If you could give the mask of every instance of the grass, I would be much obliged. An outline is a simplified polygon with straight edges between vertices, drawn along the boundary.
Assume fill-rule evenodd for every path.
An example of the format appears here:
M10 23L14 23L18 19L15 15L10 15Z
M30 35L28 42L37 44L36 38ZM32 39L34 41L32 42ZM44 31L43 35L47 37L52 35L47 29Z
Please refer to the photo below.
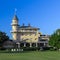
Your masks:
M17 53L0 53L0 60L60 60L60 51L29 51L31 52L27 52Z

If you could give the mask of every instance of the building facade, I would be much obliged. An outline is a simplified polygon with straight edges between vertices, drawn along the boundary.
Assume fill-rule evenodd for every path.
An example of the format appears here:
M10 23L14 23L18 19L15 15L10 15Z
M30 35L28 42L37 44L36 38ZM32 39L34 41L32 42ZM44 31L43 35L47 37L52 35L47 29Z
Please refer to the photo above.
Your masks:
M17 16L15 15L14 16L11 24L12 28L11 34L12 32L13 41L15 41L19 49L21 46L26 47L34 47L43 46L47 46L48 44L48 40L49 40L48 36L44 35L46 36L41 35L40 31L39 33L39 28L33 27L29 24L27 25L29 26L25 26L24 23L21 27L18 23L19 21ZM44 36L44 40L43 38Z

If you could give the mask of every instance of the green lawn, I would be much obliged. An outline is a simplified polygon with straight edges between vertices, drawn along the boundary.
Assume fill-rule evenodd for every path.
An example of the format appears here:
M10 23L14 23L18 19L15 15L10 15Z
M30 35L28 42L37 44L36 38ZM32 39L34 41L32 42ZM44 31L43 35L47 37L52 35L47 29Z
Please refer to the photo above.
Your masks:
M0 53L0 60L60 60L60 51L41 51L43 52L39 51L31 51L33 52L28 52L16 53Z

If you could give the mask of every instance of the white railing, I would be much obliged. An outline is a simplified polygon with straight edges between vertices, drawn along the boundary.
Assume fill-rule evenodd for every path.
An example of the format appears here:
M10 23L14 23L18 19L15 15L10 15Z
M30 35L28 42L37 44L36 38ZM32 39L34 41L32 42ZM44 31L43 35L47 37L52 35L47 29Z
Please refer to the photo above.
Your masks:
M24 30L20 30L19 32L37 32L35 31L30 31L26 30L28 31Z

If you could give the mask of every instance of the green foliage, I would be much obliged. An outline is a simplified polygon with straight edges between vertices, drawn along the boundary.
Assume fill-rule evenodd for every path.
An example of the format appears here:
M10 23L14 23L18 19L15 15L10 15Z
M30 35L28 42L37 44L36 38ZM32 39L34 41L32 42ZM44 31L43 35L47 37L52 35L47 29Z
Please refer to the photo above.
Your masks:
M40 48L38 47L22 47L20 48L24 50L22 51L33 51L40 50Z
M4 43L2 42L9 40L9 38L6 34L5 32L1 32L0 30L0 46Z
M55 47L60 48L60 29L57 29L56 32L51 35L50 38L49 42L50 46L51 46Z

